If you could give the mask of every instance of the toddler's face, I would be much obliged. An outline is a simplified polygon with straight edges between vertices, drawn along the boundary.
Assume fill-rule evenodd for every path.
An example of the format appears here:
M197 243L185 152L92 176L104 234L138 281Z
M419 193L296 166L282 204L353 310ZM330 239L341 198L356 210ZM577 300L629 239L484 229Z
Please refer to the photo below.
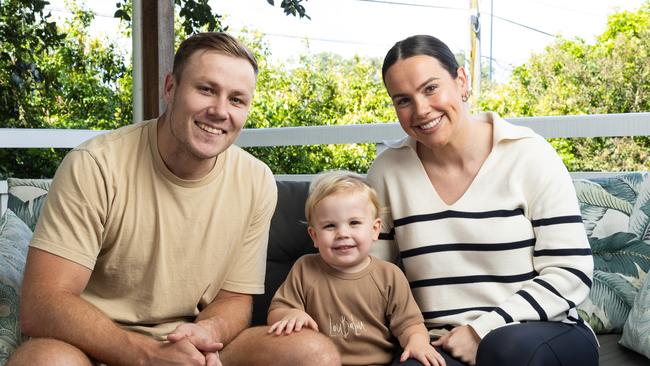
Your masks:
M357 272L365 268L369 262L368 252L373 241L378 239L381 224L381 220L376 217L372 204L365 194L354 192L340 192L329 196L320 201L314 208L312 224L308 229L310 235L323 260L332 267L341 271L351 273Z

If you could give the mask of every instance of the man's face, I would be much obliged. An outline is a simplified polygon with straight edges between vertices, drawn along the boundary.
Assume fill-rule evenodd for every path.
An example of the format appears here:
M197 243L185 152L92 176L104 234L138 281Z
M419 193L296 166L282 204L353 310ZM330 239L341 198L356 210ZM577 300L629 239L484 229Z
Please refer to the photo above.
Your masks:
M169 115L169 126L174 146L168 147L183 158L200 162L213 159L231 145L237 138L247 118L255 88L256 78L252 65L245 59L222 54L212 51L197 51L188 59L179 79L170 74L165 81L164 95Z

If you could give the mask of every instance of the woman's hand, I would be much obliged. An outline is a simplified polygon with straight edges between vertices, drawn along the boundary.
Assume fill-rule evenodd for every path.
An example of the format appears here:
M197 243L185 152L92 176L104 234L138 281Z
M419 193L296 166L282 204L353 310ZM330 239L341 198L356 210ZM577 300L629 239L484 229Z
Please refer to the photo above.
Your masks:
M475 365L478 346L481 339L471 327L466 325L456 327L446 334L431 343L434 346L440 346L446 351L454 357L470 365Z

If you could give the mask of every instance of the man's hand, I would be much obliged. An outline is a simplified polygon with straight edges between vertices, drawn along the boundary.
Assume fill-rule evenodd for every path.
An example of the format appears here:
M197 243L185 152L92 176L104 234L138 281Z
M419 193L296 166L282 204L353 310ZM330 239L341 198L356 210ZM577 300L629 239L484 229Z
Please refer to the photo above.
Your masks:
M175 343L165 342L157 342L156 348L153 351L149 356L146 364L154 366L192 365L199 366L213 366L222 365L219 363L215 363L213 359L209 364L207 355L200 351L190 342L188 338L184 338Z
M206 328L194 323L186 323L178 326L175 330L168 334L167 339L172 344L187 342L191 345L198 351L204 355L204 365L209 366L222 366L217 353L224 347L222 343L214 341L210 332Z
M470 365L475 365L478 346L480 342L480 338L470 326L464 325L455 328L435 341L431 343L434 346L440 346L454 357Z
M318 325L313 319L313 318L303 311L296 309L289 309L280 320L271 325L268 331L269 334L274 333L280 336L283 332L288 335L292 333L293 331L298 332L304 327L313 329L314 331L318 331Z

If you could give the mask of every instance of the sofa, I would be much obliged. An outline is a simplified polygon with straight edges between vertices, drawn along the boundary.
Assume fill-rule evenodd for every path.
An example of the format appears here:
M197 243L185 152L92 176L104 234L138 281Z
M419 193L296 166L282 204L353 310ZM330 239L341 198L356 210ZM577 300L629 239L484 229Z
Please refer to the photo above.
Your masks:
M579 314L597 332L600 345L600 365L650 365L650 276L645 276L650 270L650 176L647 172L621 174L613 177L574 180L586 231L590 239L595 262L594 283L589 299L579 306ZM8 179L8 208L0 220L0 366L23 339L19 330L18 299L27 245L49 187L49 180ZM271 224L266 269L265 294L254 297L253 325L264 325L271 298L288 273L293 263L302 255L316 252L307 233L303 209L310 182L278 181L278 203Z

